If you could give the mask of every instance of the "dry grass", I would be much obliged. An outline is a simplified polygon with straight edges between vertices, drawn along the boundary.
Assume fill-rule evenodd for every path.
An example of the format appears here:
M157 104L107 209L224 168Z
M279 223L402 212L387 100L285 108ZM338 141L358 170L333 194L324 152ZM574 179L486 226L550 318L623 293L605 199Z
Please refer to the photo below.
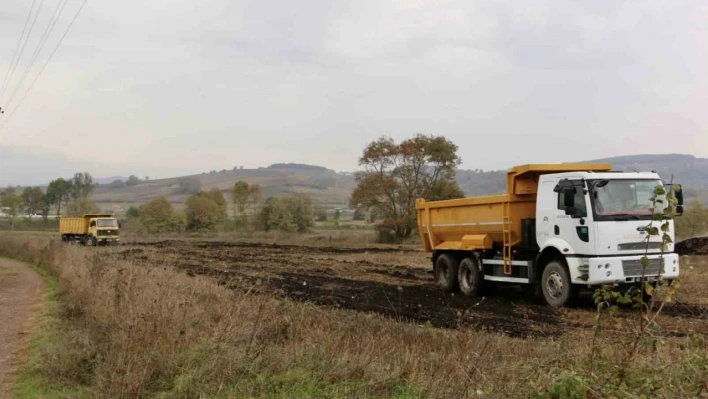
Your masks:
M0 236L0 253L42 264L59 277L65 316L71 326L61 340L46 348L43 372L65 384L85 384L100 398L187 398L210 397L216 398L425 397L435 398L482 397L498 398L541 397L701 397L708 382L708 349L703 335L642 341L640 351L633 364L621 370L625 377L623 386L616 386L617 366L626 355L626 336L612 332L599 334L595 361L591 365L593 330L575 330L557 339L543 338L518 339L480 331L441 330L398 322L373 315L321 308L228 289L207 277L190 277L168 267L145 267L78 247L60 246L39 238ZM706 295L704 290L686 282L686 295Z

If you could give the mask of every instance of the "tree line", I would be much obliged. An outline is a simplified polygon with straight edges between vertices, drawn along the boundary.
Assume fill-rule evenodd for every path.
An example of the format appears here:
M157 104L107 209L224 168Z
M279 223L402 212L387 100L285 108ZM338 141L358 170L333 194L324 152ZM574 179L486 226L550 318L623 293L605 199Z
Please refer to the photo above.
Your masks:
M11 229L14 229L20 215L24 214L29 221L35 215L40 215L46 224L53 208L56 212L57 217L61 216L63 208L67 216L78 216L89 213L96 213L100 211L96 205L88 198L96 185L92 176L86 172L79 172L69 179L59 178L51 181L44 191L41 187L27 187L23 188L8 186L0 195L0 205L10 223Z
M254 230L268 231L275 230L289 232L307 232L313 225L314 212L311 198L303 194L296 194L285 197L263 199L263 191L260 185L239 181L230 188L229 193L232 211L229 216L227 199L223 192L217 188L198 191L187 198L184 204L184 212L175 211L172 203L165 197L156 198L138 207L134 206L127 210L126 216L136 224L138 229L148 233L191 232L199 232L237 230L245 231Z

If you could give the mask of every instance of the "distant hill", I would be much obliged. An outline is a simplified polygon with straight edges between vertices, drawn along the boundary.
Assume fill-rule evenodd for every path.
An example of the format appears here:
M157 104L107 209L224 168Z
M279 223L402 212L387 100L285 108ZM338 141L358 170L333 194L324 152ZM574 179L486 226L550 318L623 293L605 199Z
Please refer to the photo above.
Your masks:
M179 193L179 180L184 178L198 180L202 190L218 188L228 197L230 189L236 181L242 180L252 184L258 184L262 186L265 197L274 197L297 193L304 193L310 195L314 201L328 207L346 207L355 183L353 176L345 173L338 173L323 167L298 164L275 164L266 168L250 169L240 169L213 171L196 175L146 181L132 186L103 184L98 186L91 197L104 209L126 210L130 205L139 205L159 196L163 196L180 208L189 195ZM100 179L106 181L111 179Z
M202 189L218 188L227 196L231 186L238 180L260 184L266 197L287 195L293 193L304 193L310 195L314 201L328 207L346 207L355 185L354 175L350 173L339 173L321 166L298 164L280 163L257 169L239 169L215 171L186 177L199 181ZM615 170L630 171L657 171L667 182L673 175L674 181L684 184L688 198L696 196L698 192L708 192L708 159L698 158L689 155L673 154L663 155L636 155L586 161L593 162L612 163ZM119 210L146 202L155 197L164 196L177 206L181 207L188 195L178 193L180 179L185 177L177 177L166 179L145 181L133 186L117 186L106 184L100 185L94 193L93 197L104 209L109 208ZM457 176L458 183L464 192L469 196L503 193L506 189L505 180L506 171L459 170ZM110 177L99 181L111 182L115 180L126 180L120 177Z

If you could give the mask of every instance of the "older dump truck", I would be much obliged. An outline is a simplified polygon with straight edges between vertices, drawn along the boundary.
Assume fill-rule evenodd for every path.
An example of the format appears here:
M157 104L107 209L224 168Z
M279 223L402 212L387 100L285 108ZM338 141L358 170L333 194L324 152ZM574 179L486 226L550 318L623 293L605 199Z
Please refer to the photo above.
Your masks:
M78 242L88 246L107 245L116 245L120 243L120 239L119 235L120 229L120 224L117 219L111 215L105 214L89 214L82 217L61 217L59 223L59 229L63 242Z
M661 238L655 237L647 238L646 228L652 221L650 199L656 186L663 184L658 174L652 172L638 173L613 172L610 164L539 164L517 166L507 173L507 194L441 201L417 200L418 225L421 241L426 251L432 253L433 271L437 284L446 291L460 290L467 295L481 295L485 288L498 284L522 284L541 294L550 306L565 306L576 294L579 288L614 283L625 285L639 285L643 276L653 282L658 278L675 279L679 276L679 256L673 253L673 244L669 244L667 252L662 253ZM650 264L646 268L640 263L648 248ZM683 200L681 191L675 193L679 203L677 211L682 211ZM670 231L673 239L673 220L669 220Z

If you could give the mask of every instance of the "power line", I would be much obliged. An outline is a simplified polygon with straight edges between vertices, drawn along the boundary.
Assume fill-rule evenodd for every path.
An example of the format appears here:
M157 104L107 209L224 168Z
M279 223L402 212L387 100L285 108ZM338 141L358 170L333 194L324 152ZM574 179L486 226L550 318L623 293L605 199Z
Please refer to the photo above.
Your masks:
M35 25L38 17L40 13L45 0L41 0L38 8L24 42L17 58L17 61L11 70L10 77L9 81L11 81L15 71L23 54ZM0 99L2 95L4 93L0 93Z
M13 110L11 114L7 117L0 127L0 132L23 103L28 94L32 89L43 72L44 71L56 52L67 35L83 9L88 0L84 0L81 6L76 13L61 38L35 78L32 82L29 87L25 92L17 106Z
M21 79L17 83L14 90L6 102L5 105L9 107L23 83L29 74L31 69L48 39L68 2L68 0L64 0L62 5L62 0L60 0L54 12L29 62Z
M0 97L5 90L6 84L7 84L11 69L15 62L15 59L18 53L23 38L30 19L36 3L36 0L33 0L32 5L26 19L21 35L19 39L12 57L11 62L4 79L2 87L0 89Z

